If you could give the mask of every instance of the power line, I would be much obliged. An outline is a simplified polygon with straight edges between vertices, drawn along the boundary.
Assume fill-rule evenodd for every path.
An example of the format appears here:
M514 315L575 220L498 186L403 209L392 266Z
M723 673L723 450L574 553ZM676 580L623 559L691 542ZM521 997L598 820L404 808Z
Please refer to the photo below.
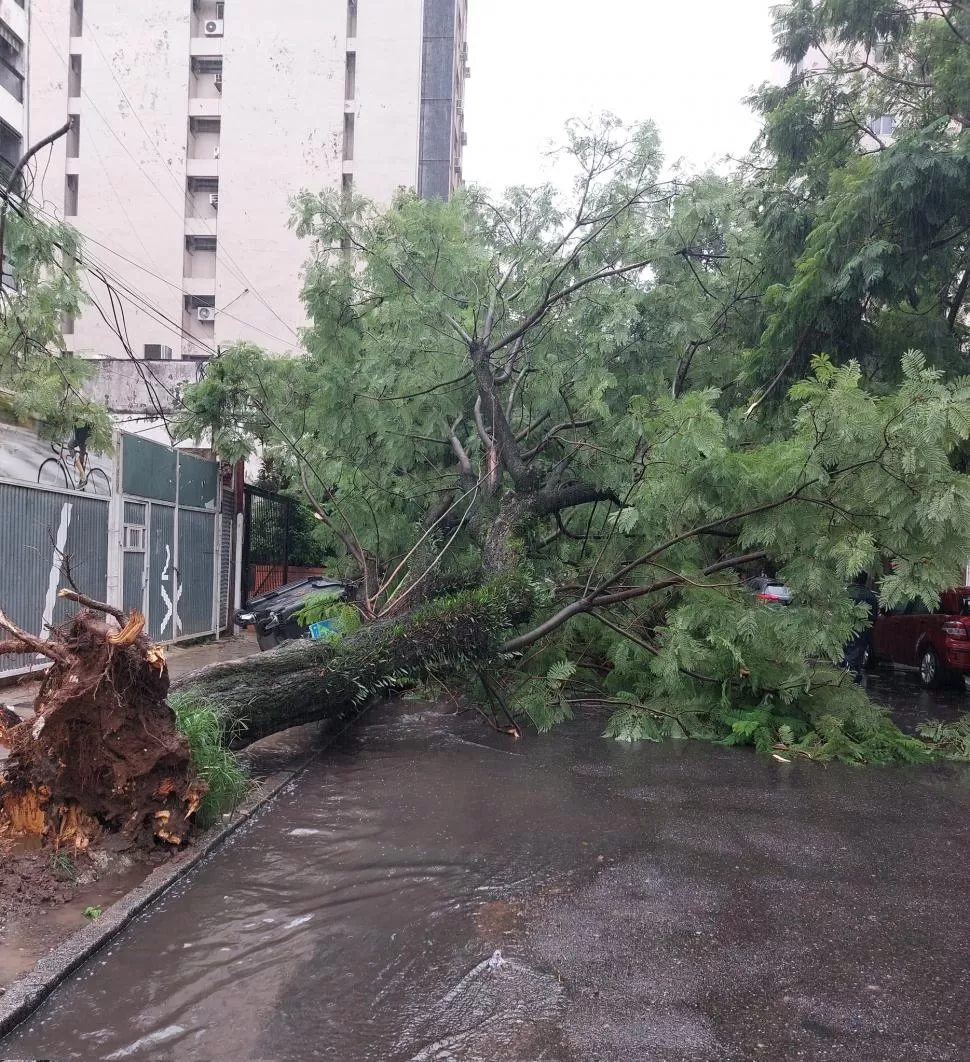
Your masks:
M143 264L132 259L106 244L88 235L76 226L72 226L86 244L92 244L139 270L185 296L192 296L179 285L154 272ZM242 325L278 343L288 345L289 341L268 332L251 323L225 310L217 310L217 312ZM157 313L176 328L178 332L203 347L215 353L215 349L166 317L162 311L154 307ZM34 209L49 220L60 223L60 219L54 214L35 205ZM108 267L88 253L87 258L100 268L107 271ZM146 303L150 302L145 294L132 288ZM121 283L120 278L114 274L116 280Z

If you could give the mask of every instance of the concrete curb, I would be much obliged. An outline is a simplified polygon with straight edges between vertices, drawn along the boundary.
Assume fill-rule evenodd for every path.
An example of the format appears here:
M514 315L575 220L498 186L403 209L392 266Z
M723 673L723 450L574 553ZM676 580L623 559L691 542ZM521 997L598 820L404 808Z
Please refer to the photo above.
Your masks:
M344 721L329 736L325 746L317 750L296 768L276 773L252 798L237 811L230 822L215 825L198 838L191 849L182 856L155 870L137 887L110 906L98 919L55 947L36 963L32 970L0 990L0 1039L6 1036L29 1017L67 978L120 933L139 915L145 911L169 889L214 852L284 788L301 774L347 729L364 713Z

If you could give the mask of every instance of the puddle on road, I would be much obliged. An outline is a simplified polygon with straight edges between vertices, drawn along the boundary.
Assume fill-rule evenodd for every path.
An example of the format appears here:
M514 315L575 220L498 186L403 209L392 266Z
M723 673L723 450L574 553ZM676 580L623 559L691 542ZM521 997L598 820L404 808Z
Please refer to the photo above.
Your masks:
M720 1062L804 1058L819 1062L965 1062L970 1028L966 955L970 934L964 916L970 789L957 769L860 771L773 762L742 752L686 743L630 747L604 741L582 724L518 742L486 733L475 720L389 704L302 775L210 860L86 966L0 1048L6 1058L199 1060L334 1059L371 1062Z

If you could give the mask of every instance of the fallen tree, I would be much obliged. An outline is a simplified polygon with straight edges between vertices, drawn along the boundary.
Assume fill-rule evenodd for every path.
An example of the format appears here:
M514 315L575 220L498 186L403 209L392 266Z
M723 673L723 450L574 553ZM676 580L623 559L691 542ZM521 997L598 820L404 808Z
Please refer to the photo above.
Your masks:
M187 675L171 688L163 653L144 635L144 619L68 591L61 592L85 607L69 622L41 640L21 630L0 614L0 625L11 637L0 644L0 651L40 653L52 661L35 703L36 717L0 735L12 751L0 784L0 803L14 833L44 836L55 844L85 845L100 829L119 830L138 843L157 839L174 844L183 842L206 791L167 699L169 691L213 705L226 736L240 746L300 724L350 715L376 694L456 670L479 670L495 663L509 634L531 614L535 595L527 580L510 576L492 580L488 585L431 602L403 618L371 625L337 643L297 642L253 658L215 665Z

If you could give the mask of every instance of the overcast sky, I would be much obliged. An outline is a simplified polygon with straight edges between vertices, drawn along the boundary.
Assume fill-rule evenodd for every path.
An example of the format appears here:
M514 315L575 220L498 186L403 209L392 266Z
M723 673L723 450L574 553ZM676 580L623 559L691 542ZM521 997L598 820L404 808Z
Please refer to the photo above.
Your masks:
M769 8L778 0L470 0L469 25L471 80L467 83L465 179L499 190L511 184L555 178L541 158L543 149L559 135L568 118L609 110L628 121L652 118L659 126L668 161L683 158L697 167L728 154L743 154L756 135L757 121L741 101L750 88L778 74L771 60L773 49Z

